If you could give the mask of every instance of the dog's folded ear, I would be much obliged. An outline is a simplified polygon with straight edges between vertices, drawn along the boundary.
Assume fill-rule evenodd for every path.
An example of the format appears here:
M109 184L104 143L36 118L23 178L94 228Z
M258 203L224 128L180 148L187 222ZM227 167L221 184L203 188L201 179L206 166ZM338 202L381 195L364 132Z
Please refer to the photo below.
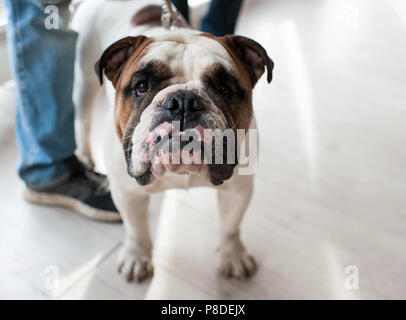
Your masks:
M101 85L103 84L103 73L105 73L107 77L113 84L115 86L129 58L137 52L141 52L144 47L148 44L150 39L147 37L142 35L135 37L127 37L120 40L114 43L105 50L99 60L95 65L95 70L98 77Z
M266 51L259 43L246 37L240 36L229 35L222 37L215 37L229 52L232 55L236 55L244 65L251 79L252 87L254 87L257 82L264 73L266 66L267 72L267 80L269 84L272 79L272 74L274 66L274 62L271 60Z

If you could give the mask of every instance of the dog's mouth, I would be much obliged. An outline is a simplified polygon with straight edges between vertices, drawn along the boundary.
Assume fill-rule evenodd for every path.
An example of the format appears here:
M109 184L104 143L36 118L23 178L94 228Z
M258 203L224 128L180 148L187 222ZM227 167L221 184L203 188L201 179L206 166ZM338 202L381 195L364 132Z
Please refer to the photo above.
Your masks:
M209 181L214 185L219 185L231 177L237 161L235 144L230 150L230 144L227 143L222 135L223 131L219 129L211 129L205 128L200 124L196 125L192 128L180 130L176 123L163 122L150 131L142 144L142 152L138 152L137 159L129 159L129 174L141 185L147 185L169 172L177 174L196 174ZM234 161L227 156L230 152L235 154Z

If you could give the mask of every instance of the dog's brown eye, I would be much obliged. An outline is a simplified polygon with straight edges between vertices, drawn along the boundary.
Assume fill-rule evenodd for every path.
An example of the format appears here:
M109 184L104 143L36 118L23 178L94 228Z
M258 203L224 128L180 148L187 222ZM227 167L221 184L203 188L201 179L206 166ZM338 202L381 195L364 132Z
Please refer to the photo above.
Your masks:
M137 83L135 87L136 94L137 96L141 96L148 92L149 90L149 86L147 82L145 81L141 81Z
M228 85L223 85L221 86L220 86L219 90L220 94L221 94L226 97L228 98L232 98L233 94L233 92L230 87L226 86Z

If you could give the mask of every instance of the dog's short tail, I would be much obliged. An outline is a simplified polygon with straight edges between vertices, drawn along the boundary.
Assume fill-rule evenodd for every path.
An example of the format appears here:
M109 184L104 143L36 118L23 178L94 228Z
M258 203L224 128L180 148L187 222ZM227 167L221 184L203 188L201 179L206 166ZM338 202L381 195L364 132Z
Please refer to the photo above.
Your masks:
M140 10L133 16L132 20L132 24L135 26L143 25L145 24L160 25L161 23L162 8L158 5L148 5Z

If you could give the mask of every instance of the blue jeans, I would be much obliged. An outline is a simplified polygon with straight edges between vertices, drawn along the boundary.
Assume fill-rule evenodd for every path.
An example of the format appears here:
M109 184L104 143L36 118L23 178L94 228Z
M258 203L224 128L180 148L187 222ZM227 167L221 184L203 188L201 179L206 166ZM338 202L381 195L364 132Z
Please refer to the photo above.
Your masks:
M209 10L203 18L201 26L201 30L204 32L208 32L216 36L222 36L234 33L237 20L240 9L243 1L241 0L212 0L210 4ZM172 0L172 2L179 11L185 18L189 22L189 16L188 5L187 0Z
M9 50L17 91L17 109L16 130L17 142L20 154L18 165L18 171L19 175L29 187L50 187L59 183L68 178L69 172L64 160L72 156L76 147L74 135L74 109L72 98L75 47L77 34L68 30L62 14L67 12L69 1L65 0L6 0L6 4L9 10L9 23L8 32ZM59 29L46 30L44 23L48 15L44 12L46 4L54 4L58 5L61 17L59 23Z

